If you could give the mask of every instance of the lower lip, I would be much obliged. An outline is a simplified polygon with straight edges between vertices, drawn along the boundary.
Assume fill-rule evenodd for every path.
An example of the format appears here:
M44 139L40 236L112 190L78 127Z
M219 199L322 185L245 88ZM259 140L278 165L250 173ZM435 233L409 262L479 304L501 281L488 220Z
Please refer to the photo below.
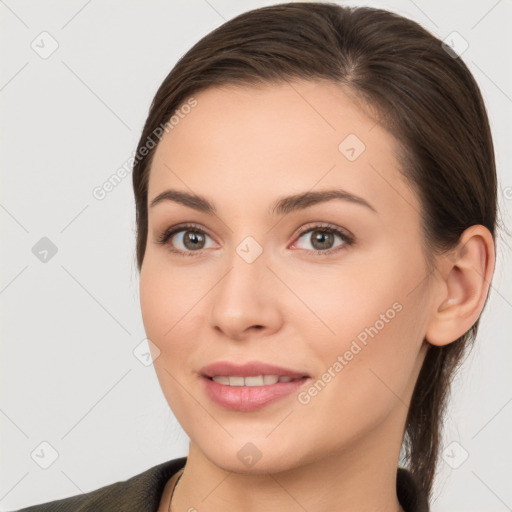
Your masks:
M219 405L227 409L245 412L257 410L262 408L292 393L302 386L310 379L306 377L300 379L288 382L279 382L273 385L257 386L229 386L218 383L207 377L201 377L205 384L206 392L211 399Z

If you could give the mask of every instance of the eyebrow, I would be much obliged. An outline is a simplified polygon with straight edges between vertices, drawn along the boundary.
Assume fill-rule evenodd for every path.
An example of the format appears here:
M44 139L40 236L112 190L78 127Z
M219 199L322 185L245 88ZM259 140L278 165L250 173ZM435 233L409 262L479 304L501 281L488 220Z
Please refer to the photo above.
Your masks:
M345 201L365 207L377 213L376 209L364 199L360 197L342 189L331 189L320 191L310 191L280 198L273 204L269 211L272 215L280 215L307 208L319 203L330 201L334 199ZM204 197L196 194L172 189L168 189L158 195L151 201L150 208L165 201L170 201L175 202L209 215L216 213L216 209L214 205Z

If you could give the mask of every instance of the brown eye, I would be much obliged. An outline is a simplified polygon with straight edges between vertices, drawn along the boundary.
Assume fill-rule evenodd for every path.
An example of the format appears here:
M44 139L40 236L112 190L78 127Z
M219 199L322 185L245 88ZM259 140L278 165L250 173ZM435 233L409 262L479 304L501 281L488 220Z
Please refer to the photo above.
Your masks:
M315 254L330 254L353 244L353 238L339 229L331 226L324 226L318 225L306 230L303 230L297 240L303 239L311 245L312 249L305 247L299 247ZM337 237L341 242L335 245Z
M207 246L207 239L212 239L204 231L193 225L182 225L169 228L158 238L157 243L169 246L169 251L182 255L193 255L208 247Z
M328 232L324 230L316 230L311 232L310 240L314 248L319 250L332 248L335 238L333 233Z
M178 238L182 243L186 249L194 251L195 250L199 250L204 248L205 242L205 234L195 231L188 230L184 230L177 233L186 233L183 235L181 235L181 238ZM177 236L175 234L173 238Z

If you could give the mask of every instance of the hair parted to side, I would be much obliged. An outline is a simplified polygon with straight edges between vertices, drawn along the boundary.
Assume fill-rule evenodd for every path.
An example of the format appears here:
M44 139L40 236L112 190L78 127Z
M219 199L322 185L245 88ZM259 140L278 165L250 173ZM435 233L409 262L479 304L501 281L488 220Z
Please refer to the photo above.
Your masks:
M472 225L480 224L488 228L496 243L497 205L497 181L493 144L485 106L478 85L462 60L451 56L442 46L441 41L415 22L386 10L364 7L345 7L332 3L293 2L264 7L243 13L225 23L201 39L180 59L160 86L154 98L138 145L133 172L133 185L136 203L137 263L140 272L145 252L148 229L148 179L155 146L141 156L140 151L157 128L166 123L191 95L207 88L223 85L271 85L290 80L325 80L338 84L381 115L381 124L397 138L402 150L400 171L420 198L425 259L430 270L434 269L434 257L456 246L463 231ZM479 319L465 335L445 346L430 345L415 387L406 422L403 448L407 466L430 498L442 437L442 422L449 396L451 380L468 346L473 344L479 326Z

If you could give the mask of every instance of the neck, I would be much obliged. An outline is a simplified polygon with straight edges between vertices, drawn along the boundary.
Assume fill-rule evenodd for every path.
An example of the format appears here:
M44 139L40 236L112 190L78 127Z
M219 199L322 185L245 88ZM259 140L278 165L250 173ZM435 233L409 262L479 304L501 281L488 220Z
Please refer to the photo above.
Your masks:
M295 512L299 510L314 510L318 512L346 511L355 512L402 512L396 493L396 481L399 453L402 440L396 434L396 428L384 432L381 425L378 432L352 444L350 449L344 449L306 464L276 472L264 471L240 473L224 469L215 464L191 441L185 469L172 497L172 511L185 510L200 510L204 512L224 511L231 512L242 510L250 512Z

